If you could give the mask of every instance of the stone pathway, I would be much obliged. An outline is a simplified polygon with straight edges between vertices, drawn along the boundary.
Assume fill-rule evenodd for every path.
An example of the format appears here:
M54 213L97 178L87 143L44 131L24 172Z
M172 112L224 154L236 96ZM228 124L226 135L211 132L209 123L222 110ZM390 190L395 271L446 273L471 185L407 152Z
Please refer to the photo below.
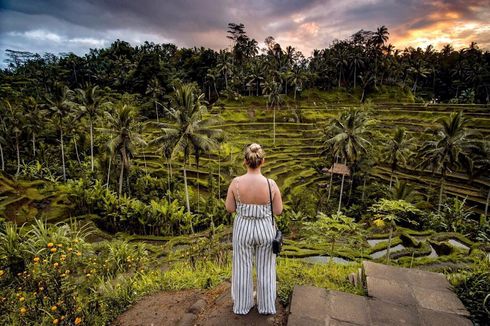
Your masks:
M296 286L293 291L288 322L288 326L346 325L410 325L445 326L471 326L472 322L468 319L469 313L456 295L451 289L450 285L443 274L412 269L389 266L367 261L363 261L363 267L368 295L367 297L361 296L309 286Z

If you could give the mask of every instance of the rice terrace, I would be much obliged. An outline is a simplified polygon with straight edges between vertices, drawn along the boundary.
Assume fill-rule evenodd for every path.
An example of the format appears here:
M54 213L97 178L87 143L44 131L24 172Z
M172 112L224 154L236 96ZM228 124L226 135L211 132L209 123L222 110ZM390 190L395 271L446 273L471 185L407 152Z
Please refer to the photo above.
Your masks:
M312 50L300 41L302 37L282 38L275 24L254 26L245 13L245 23L225 23L218 34L194 31L192 23L185 30L194 36L192 45L177 28L169 41L140 39L137 19L151 20L154 1L146 1L145 15L132 9L128 24L136 24L127 41L113 38L77 52L69 34L48 34L45 29L22 33L13 29L22 15L43 16L29 0L23 6L8 2L0 7L7 32L0 34L4 62L0 72L0 325L470 325L490 324L490 46L476 38L488 35L489 24L481 21L483 31L461 47L448 33L446 44L422 44L402 33L394 21L393 31L382 25L370 31L363 25ZM234 315L231 295L234 214L227 213L224 202L232 179L247 172L243 151L251 143L259 143L266 153L261 173L278 184L285 210L274 218L284 237L283 249L277 256L277 313L262 316L255 307L246 315ZM427 16L442 22L463 20L465 11L455 2L445 16ZM74 17L72 4L63 9L80 27L85 16ZM468 10L489 12L489 6L477 0ZM300 31L307 23L290 12ZM79 10L87 14L91 7L81 0ZM269 27L278 37L261 34ZM191 13L199 23L205 13ZM114 17L125 17L121 6ZM313 24L303 30L312 34Z

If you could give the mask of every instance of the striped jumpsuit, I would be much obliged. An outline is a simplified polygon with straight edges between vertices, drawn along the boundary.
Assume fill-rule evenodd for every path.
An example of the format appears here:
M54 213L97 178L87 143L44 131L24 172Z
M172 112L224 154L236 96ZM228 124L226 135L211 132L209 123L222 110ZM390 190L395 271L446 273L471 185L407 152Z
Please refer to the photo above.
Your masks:
M253 289L252 266L254 257L257 273L257 291L258 311L262 314L276 314L275 304L276 294L276 256L272 251L272 244L275 234L275 228L272 223L271 208L270 202L267 204L249 204L241 203L237 184L237 194L238 200L236 204L236 215L233 226L233 235L232 239L233 247L232 278L232 285L231 292L234 304L233 311L236 314L247 314L254 305Z

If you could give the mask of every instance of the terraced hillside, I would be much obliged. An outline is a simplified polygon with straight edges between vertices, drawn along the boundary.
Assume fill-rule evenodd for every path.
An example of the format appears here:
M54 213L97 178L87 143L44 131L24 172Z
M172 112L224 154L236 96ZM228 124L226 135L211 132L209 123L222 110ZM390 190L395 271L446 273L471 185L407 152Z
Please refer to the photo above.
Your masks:
M199 182L201 190L205 191L209 173L220 177L223 196L230 178L243 172L242 151L245 145L252 142L257 142L263 145L267 153L266 162L263 172L269 177L276 179L286 197L294 191L313 190L321 183L326 181L329 177L319 172L326 162L318 156L321 150L320 138L329 118L336 116L341 111L349 108L339 104L325 106L313 105L304 105L300 107L284 107L276 112L276 129L275 146L273 142L272 110L253 106L245 107L238 105L212 109L210 114L220 119L219 128L224 131L225 139L219 151L203 154L200 160L200 167L198 171L192 159L188 174L192 186ZM376 128L380 131L380 135L388 137L399 125L405 127L409 133L419 136L427 129L434 126L435 120L448 115L454 111L463 110L472 120L471 128L478 131L486 137L490 137L490 107L478 105L457 105L391 104L375 104L372 109L374 118L378 121ZM470 182L464 174L458 173L448 176L446 189L449 194L467 197L470 204L478 205L480 209L484 206L490 186L490 173ZM407 168L399 171L398 178L406 179L421 189L427 189L429 185L434 189L438 187L439 181L438 175L432 176L430 171L420 171ZM149 173L167 173L166 163L154 149L148 149L136 157L135 161L140 167L145 167ZM389 183L391 172L387 166L381 164L372 169L371 176ZM177 160L172 163L174 174L178 174L182 164Z

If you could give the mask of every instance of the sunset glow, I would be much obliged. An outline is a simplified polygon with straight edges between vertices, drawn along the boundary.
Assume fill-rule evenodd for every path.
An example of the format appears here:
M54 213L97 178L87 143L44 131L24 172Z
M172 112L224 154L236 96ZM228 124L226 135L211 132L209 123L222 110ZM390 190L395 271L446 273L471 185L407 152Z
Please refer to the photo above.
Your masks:
M273 1L267 2L252 0L231 4L225 0L188 1L184 2L144 0L136 7L130 3L123 4L118 1L91 2L84 0L77 2L64 1L63 5L57 4L60 0L41 6L38 1L29 0L21 3L14 1L4 1L0 7L0 61L4 60L3 51L10 49L44 53L74 52L80 54L86 53L91 48L107 47L116 39L124 40L136 45L146 41L160 43L171 42L184 47L202 46L217 49L228 48L230 44L226 37L226 27L229 22L243 23L249 36L256 39L262 46L265 37L272 36L285 47L290 45L309 56L313 50L328 47L334 39L346 39L361 29L374 31L381 25L387 26L390 33L389 42L402 51L405 47L425 47L431 44L437 49L449 43L456 49L468 46L472 42L476 42L481 49L490 49L490 2L474 0L464 1L420 0L411 2L378 0L374 1L349 1L335 2L315 0L301 1Z

